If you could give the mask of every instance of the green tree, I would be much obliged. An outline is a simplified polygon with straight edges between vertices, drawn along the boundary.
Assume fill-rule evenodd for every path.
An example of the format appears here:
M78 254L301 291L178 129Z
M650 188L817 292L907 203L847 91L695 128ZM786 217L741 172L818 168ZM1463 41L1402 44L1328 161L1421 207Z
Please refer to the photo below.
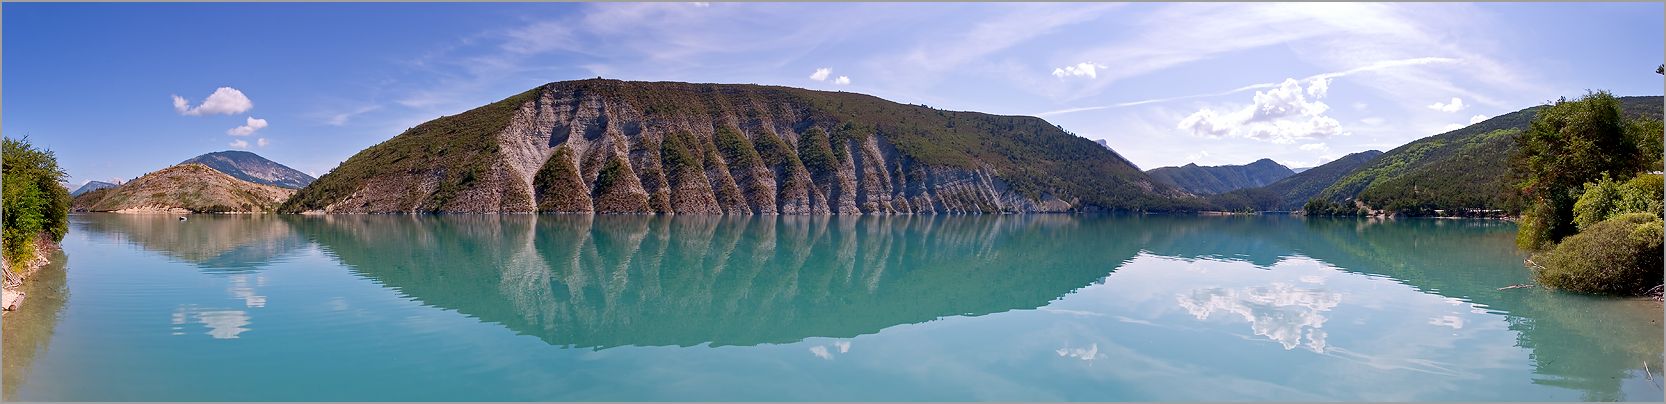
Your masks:
M1517 241L1522 248L1539 249L1576 232L1573 209L1584 184L1597 181L1606 173L1621 179L1628 179L1644 168L1638 143L1640 136L1627 128L1633 126L1624 119L1617 99L1605 91L1591 92L1577 101L1560 100L1540 110L1526 131L1520 132L1515 139L1517 147L1511 158L1512 167L1521 180L1517 186L1528 204L1524 211Z
M1585 184L1583 192L1574 205L1574 222L1579 231L1585 231L1599 222L1618 216L1631 213L1649 213L1661 217L1663 210L1663 201L1666 197L1662 176L1657 174L1644 174L1625 182L1615 181L1605 174L1600 181Z
M34 148L26 139L4 138L0 167L0 220L4 223L0 235L5 259L10 263L19 264L33 260L35 255L35 241L41 237L48 237L55 242L61 240L68 230L67 214L71 199L68 190L59 184L65 177L65 173L60 169L52 152Z

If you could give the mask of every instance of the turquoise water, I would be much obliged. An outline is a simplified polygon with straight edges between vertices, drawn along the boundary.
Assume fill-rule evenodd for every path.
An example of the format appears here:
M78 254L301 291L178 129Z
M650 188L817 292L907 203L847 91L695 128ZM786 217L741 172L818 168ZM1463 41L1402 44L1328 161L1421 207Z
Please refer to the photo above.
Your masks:
M4 399L90 401L627 400L1151 400L1662 400L1662 308L1657 302L1572 296L1534 288L1497 290L1530 281L1508 222L1413 220L1368 221L1261 217L1075 216L768 217L536 216L264 216L198 215L183 223L168 215L73 215L64 271L38 278L25 311L5 316Z

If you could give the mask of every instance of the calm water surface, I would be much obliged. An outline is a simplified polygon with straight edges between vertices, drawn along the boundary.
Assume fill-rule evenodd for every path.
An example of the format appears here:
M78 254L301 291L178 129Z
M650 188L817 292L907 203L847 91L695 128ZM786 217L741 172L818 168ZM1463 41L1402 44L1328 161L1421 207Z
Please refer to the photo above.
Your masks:
M857 400L1662 400L1662 308L1657 302L1572 296L1538 289L1497 289L1531 281L1512 242L1514 224L1494 221L1354 221L1265 217L1061 216L902 217L388 216L194 216L184 223L167 216L93 214L72 216L64 271L48 271L35 283L25 310L4 318L4 399L57 401L290 400Z

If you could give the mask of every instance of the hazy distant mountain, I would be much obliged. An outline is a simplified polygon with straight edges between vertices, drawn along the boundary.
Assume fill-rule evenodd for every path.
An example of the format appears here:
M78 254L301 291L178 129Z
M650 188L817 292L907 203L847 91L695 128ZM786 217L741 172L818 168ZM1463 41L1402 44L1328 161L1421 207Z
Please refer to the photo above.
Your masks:
M1177 186L1186 191L1200 195L1217 194L1245 188L1251 188L1263 186L1294 174L1292 170L1269 159L1261 159L1246 165L1202 166L1191 164L1180 167L1162 167L1146 171L1153 179Z
M1291 170L1295 173L1300 173L1310 169L1314 167L1292 167Z
M294 189L299 189L311 183L314 178L302 172L264 158L254 153L243 151L222 151L202 155L186 160L181 163L199 163L215 169L239 179L255 183Z
M113 188L117 186L117 184L99 181L90 181L75 190L71 193L71 197L79 196L88 192L95 191L101 189Z
M1159 210L1169 208L1180 191L1154 180L1114 153L1040 118L942 110L898 103L863 94L756 85L645 82L595 79L550 83L484 106L427 122L358 153L298 193L283 206L284 212L567 212L739 214L858 214L1012 212L1057 212L1113 208Z

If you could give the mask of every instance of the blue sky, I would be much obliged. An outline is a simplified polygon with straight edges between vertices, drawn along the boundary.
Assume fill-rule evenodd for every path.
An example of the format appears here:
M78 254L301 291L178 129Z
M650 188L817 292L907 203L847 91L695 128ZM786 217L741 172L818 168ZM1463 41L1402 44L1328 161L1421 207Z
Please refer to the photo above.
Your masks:
M1661 95L1663 79L1652 71L1663 61L1663 4L751 4L711 3L501 4L5 4L0 45L4 134L55 150L75 185L93 179L132 178L211 150L246 149L318 176L357 152L424 121L494 101L547 82L595 77L637 80L771 84L872 94L899 102L999 114L1038 115L1086 138L1103 139L1142 168L1187 164L1241 164L1265 157L1293 167L1311 166L1356 151L1390 148L1481 119L1597 88L1624 95Z

